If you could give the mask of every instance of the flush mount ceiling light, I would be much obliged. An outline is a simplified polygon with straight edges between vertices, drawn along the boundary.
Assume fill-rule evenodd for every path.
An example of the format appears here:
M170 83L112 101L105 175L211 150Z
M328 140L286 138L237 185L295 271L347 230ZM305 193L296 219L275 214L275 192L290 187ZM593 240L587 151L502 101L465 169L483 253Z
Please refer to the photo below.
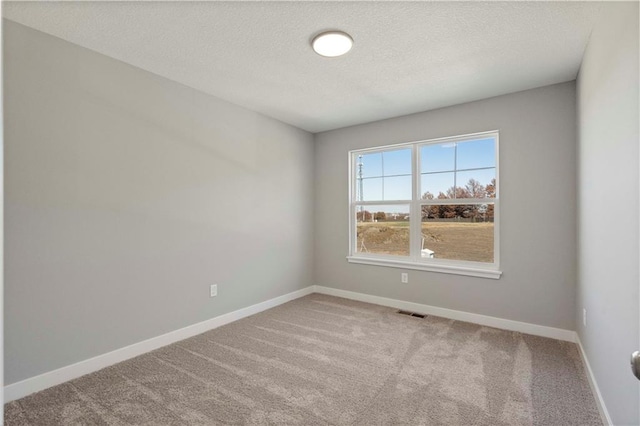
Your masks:
M353 44L353 39L346 33L338 31L330 31L319 34L312 40L312 47L317 54L327 57L335 57L340 56L348 52L351 48Z

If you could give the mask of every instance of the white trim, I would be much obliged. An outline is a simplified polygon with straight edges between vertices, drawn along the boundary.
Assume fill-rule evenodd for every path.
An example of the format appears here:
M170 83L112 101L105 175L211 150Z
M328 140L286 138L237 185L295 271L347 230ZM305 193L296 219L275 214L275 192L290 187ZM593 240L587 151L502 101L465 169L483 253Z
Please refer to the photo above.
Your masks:
M349 152L373 152L392 149L394 148L401 149L406 146L414 144L433 144L446 142L448 141L463 142L471 140L479 139L484 136L490 136L493 134L499 133L499 129L497 129L466 134L462 135L441 137L437 138L418 140L390 144L352 150Z
M357 256L347 256L348 263L353 263L377 266L390 267L406 269L427 271L477 277L483 278L498 279L502 276L502 271L490 269L459 266L421 262L420 263L407 260L398 260L380 257L368 257L361 255Z
M366 206L371 205L375 206L382 205L407 205L411 204L412 200L378 200L374 201L357 201L357 203L353 203L357 206Z
M467 322L511 331L515 331L533 335L551 338L564 341L575 342L576 338L576 333L571 330L562 329L528 323L516 321L467 312L399 300L376 296L316 285L315 292L385 306L406 310L414 312Z
M585 351L578 334L576 332L575 339L578 346L581 357L586 369L588 381L595 398L598 409L602 420L605 425L612 426L613 423L607 409L603 398L592 370Z
M4 398L3 392L4 378L4 325L3 321L4 315L3 309L4 305L3 297L4 291L4 199L4 120L0 118L0 401ZM4 404L0 404L0 426L4 424ZM4 118L4 107L0 101L0 116ZM2 68L0 65L0 81L4 81ZM0 87L0 99L4 99L3 87ZM3 49L0 45L0 58L3 58ZM2 20L0 20L0 33L2 33ZM2 6L0 3L0 15L2 11Z
M314 286L310 286L254 305L253 305L195 324L152 338L67 366L20 381L4 387L4 403L9 402L79 377L159 348L196 335L266 310L310 294L314 291Z

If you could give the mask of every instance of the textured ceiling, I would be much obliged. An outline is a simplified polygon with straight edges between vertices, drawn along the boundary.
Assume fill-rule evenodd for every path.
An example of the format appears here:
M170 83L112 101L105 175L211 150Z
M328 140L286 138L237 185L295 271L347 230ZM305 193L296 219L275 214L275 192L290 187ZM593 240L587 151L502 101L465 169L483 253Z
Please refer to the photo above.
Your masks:
M575 79L589 35L600 9L607 4L588 2L4 2L3 16L13 20L307 130L317 132L461 103ZM356 40L353 49L342 58L323 58L310 49L310 38L327 28L347 31Z

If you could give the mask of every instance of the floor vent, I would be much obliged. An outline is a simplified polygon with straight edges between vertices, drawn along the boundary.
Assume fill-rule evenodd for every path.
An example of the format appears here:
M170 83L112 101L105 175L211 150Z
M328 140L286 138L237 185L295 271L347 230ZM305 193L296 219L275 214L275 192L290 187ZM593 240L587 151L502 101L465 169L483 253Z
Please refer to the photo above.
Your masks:
M426 315L408 311L400 310L397 313L404 315L420 318L425 318L426 316Z

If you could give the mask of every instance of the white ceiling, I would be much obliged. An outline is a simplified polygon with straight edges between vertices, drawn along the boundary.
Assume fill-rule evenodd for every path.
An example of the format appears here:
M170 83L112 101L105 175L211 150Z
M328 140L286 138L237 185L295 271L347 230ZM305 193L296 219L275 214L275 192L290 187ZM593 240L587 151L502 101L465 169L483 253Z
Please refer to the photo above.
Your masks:
M4 2L3 16L29 26L312 132L317 132L466 102L575 79L590 32L603 4L589 2ZM324 58L311 51L310 40L319 31L336 28L349 33L355 41L352 51L340 58Z

